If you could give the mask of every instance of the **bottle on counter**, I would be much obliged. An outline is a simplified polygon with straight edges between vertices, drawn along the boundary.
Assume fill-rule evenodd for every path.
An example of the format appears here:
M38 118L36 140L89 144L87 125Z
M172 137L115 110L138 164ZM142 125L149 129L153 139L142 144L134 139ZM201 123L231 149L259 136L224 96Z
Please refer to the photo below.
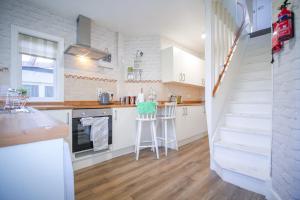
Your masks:
M140 103L145 101L143 92L143 88L141 88L141 90L136 99L136 104Z

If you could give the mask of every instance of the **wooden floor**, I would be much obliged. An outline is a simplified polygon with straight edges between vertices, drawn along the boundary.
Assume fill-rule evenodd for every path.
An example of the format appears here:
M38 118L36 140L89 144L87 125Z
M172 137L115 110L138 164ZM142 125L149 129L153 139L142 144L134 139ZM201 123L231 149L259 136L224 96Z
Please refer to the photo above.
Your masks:
M153 199L162 200L166 199L171 200L177 200L181 199L188 200L200 200L204 199L225 200L264 200L263 196L245 190L228 183L223 182L216 174L209 169L209 150L207 136L205 138L183 146L177 151L169 151L168 157L164 156L161 149L160 160L155 160L155 154L148 149L141 151L139 161L134 160L134 154L125 155L97 165L77 171L75 175L75 183L76 199L81 200L107 199L128 200L138 199L143 200Z

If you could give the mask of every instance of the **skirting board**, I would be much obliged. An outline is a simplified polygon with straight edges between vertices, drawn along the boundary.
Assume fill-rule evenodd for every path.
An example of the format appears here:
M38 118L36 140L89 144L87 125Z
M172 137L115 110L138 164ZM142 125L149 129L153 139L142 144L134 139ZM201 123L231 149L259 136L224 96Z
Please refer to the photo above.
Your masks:
M274 191L272 187L270 187L269 194L266 196L267 200L283 200L281 198L276 191Z
M118 150L112 151L108 151L101 153L88 156L87 157L74 160L73 161L73 167L74 171L87 167L106 161L114 158L134 152L134 146L132 146L130 147ZM203 132L192 137L179 141L178 144L180 146L187 144L206 136L207 134L207 132Z

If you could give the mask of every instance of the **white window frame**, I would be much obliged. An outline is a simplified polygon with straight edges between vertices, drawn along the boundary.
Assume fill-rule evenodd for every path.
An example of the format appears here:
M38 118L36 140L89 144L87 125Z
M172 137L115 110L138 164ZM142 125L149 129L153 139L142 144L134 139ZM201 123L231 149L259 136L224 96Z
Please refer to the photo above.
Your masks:
M11 55L10 80L10 84L12 88L17 88L21 87L22 83L21 57L19 53L18 42L18 38L19 34L24 34L52 41L57 42L58 45L57 56L54 81L55 85L54 86L54 98L45 98L41 97L37 98L30 98L29 101L64 101L64 38L59 37L29 29L15 25L11 25Z

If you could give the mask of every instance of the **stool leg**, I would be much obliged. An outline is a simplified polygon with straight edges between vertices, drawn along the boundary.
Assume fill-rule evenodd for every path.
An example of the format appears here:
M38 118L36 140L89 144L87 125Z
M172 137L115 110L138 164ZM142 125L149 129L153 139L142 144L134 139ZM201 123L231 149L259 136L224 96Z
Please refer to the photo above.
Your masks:
M155 122L153 122L155 121L151 122L151 127L153 132L154 138L155 147L157 159L159 159L159 156L158 145L156 131Z
M151 145L152 145L151 150L153 152L155 151L154 145L155 146L155 143L154 143L154 133L153 133L152 127L150 127L150 130L151 130L150 132L151 132ZM151 126L151 125L150 125Z
M165 147L165 154L167 157L168 145L168 129L167 124L168 126L167 121L168 120L164 120L164 133L165 145L164 143Z
M140 120L138 123L137 141L136 146L136 160L140 159L139 158L140 144L141 135L142 123Z
M175 141L176 149L178 152L178 145L176 132L175 119L172 119L172 124L174 137Z

